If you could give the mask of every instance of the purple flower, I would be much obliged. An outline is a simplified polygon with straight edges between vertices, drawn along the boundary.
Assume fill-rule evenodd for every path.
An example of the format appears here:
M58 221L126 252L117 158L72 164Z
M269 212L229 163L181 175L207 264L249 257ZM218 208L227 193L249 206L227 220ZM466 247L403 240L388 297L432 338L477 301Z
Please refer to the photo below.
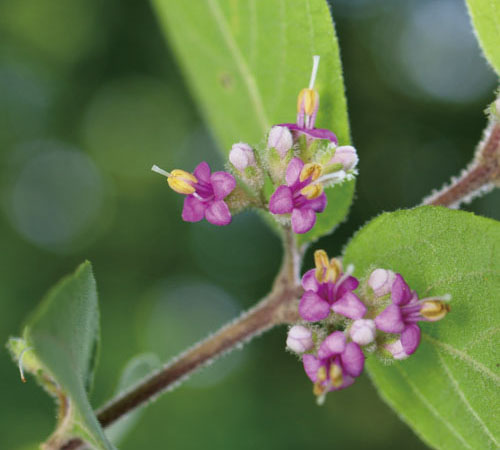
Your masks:
M314 391L315 395L321 395L330 391L343 389L351 385L362 372L364 367L365 357L359 345L353 342L346 342L346 338L343 332L339 331L335 331L326 338L321 344L316 357L310 353L303 356L303 363L306 374L314 384Z
M402 348L399 354L410 355L414 353L418 347L421 337L421 332L417 322L420 321L436 321L442 319L450 310L449 305L443 301L446 297L439 298L437 297L419 300L416 292L411 290L403 278L400 274L396 274L391 289L391 299L392 303L381 312L375 319L375 323L378 329L387 333L400 334L400 343Z
M280 185L272 195L269 202L269 209L271 213L280 215L285 214L291 214L292 231L301 234L306 232L312 229L316 221L316 213L323 212L327 204L327 199L325 193L323 192L321 184L312 183L319 177L320 173L307 170L313 166L309 165L305 166L301 159L295 157L290 162L286 171L286 185Z
M234 189L236 185L236 181L232 175L226 172L221 171L212 173L209 165L205 162L201 162L195 169L193 174L197 182L190 182L196 191L185 198L182 214L182 220L189 222L197 222L205 218L209 222L215 225L228 225L231 221L231 214L227 205L224 200Z
M313 322L325 319L330 313L330 311L354 320L362 318L366 312L366 307L360 299L352 291L358 287L359 282L355 277L341 273L340 265L334 258L329 262L326 253L322 250L315 251L315 259L316 269L312 269L306 272L302 279L302 285L305 291L299 303L299 313L304 320Z

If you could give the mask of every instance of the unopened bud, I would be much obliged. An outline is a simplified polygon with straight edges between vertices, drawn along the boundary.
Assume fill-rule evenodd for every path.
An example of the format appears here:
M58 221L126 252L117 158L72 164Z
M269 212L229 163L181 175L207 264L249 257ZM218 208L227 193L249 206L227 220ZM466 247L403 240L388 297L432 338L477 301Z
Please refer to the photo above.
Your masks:
M237 143L233 145L229 154L229 160L233 166L237 169L242 172L249 166L255 166L255 158L253 150L248 144L244 143Z
M376 297L381 297L390 293L391 289L396 277L395 273L389 270L383 269L375 269L371 274L368 281L368 285L372 288L374 292Z
M309 329L300 325L296 325L291 327L288 333L286 344L289 349L296 353L300 354L305 352L313 348L314 344L313 340L312 333Z
M349 332L351 337L354 342L360 345L365 345L369 344L374 341L375 337L376 330L375 321L368 319L359 319L354 321L351 327Z
M293 139L292 135L290 131L287 127L279 126L273 126L269 132L268 141L268 148L275 148L281 158L284 158L293 145Z
M386 344L384 347L392 356L394 359L399 360L403 360L409 357L409 356L404 350L400 339L391 343Z
M357 164L359 160L357 153L355 148L351 146L341 146L337 147L334 155L329 163L330 165L335 164L342 164L344 170L348 171L354 168Z

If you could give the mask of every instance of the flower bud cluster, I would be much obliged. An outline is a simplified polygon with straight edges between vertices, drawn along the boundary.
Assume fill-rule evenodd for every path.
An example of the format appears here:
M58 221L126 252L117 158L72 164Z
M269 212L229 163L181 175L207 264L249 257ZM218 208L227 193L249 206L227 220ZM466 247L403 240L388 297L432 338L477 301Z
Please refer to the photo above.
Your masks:
M350 386L363 371L366 353L373 353L386 360L398 360L407 358L417 350L420 342L420 328L418 322L432 322L440 320L450 311L449 302L450 296L419 298L415 290L411 290L401 274L381 268L374 269L361 287L358 279L352 275L352 266L343 271L341 262L335 258L329 259L325 251L319 249L315 254L315 267L304 274L302 280L303 293L298 309L303 322L290 328L287 337L287 348L301 356L305 372L314 384L313 391L321 403L327 392Z
M248 207L258 207L269 213L280 223L291 227L293 232L301 234L310 231L316 223L316 216L324 211L327 205L327 197L324 190L355 177L358 160L356 150L351 146L338 146L338 139L332 131L314 127L319 107L319 95L314 86L320 57L315 56L311 79L308 87L301 90L297 100L297 123L284 123L273 126L268 133L265 145L255 147L243 142L234 143L228 154L227 171L212 172L206 161L200 163L192 173L178 169L167 172L153 165L153 170L165 176L170 187L176 192L185 196L182 217L186 222L196 222L205 219L214 225L228 225L233 215Z

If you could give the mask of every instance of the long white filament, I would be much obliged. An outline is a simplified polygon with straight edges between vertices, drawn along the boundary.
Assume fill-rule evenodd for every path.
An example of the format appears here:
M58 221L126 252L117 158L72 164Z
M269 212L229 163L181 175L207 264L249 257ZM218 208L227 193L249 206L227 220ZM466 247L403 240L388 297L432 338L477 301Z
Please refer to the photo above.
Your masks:
M314 87L315 82L318 70L320 60L320 56L319 55L315 55L314 57L313 55L313 66L310 81L309 85L309 89L313 89Z

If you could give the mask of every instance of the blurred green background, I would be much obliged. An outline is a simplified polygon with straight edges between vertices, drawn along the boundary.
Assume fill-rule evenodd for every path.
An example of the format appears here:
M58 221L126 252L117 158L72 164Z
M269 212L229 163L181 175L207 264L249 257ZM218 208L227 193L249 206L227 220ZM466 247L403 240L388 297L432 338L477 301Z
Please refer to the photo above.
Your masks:
M233 317L267 292L280 263L280 242L253 213L238 215L230 226L221 229L204 223L184 225L180 218L182 198L169 190L163 180L149 171L152 164L191 170L201 158L221 167L223 163L189 93L148 2L108 0L0 0L0 342L20 332L23 320L52 284L86 258L92 260L100 293L102 336L101 356L92 402L97 407L112 395L122 367L135 353L151 352L166 360ZM361 161L355 202L349 220L318 244L336 255L353 232L377 213L412 206L461 170L471 157L486 122L483 110L493 99L496 79L480 54L461 0L332 0L341 47L353 136ZM296 359L284 351L285 329L280 327L230 355L149 406L121 449L196 449L200 448L275 449L327 448L412 449L426 447L378 397L366 374L350 389L330 395L324 407L316 407L309 382ZM30 449L49 435L55 422L55 407L31 378L23 385L6 351L0 352L0 449ZM499 219L500 192L494 192L466 207L480 214Z

